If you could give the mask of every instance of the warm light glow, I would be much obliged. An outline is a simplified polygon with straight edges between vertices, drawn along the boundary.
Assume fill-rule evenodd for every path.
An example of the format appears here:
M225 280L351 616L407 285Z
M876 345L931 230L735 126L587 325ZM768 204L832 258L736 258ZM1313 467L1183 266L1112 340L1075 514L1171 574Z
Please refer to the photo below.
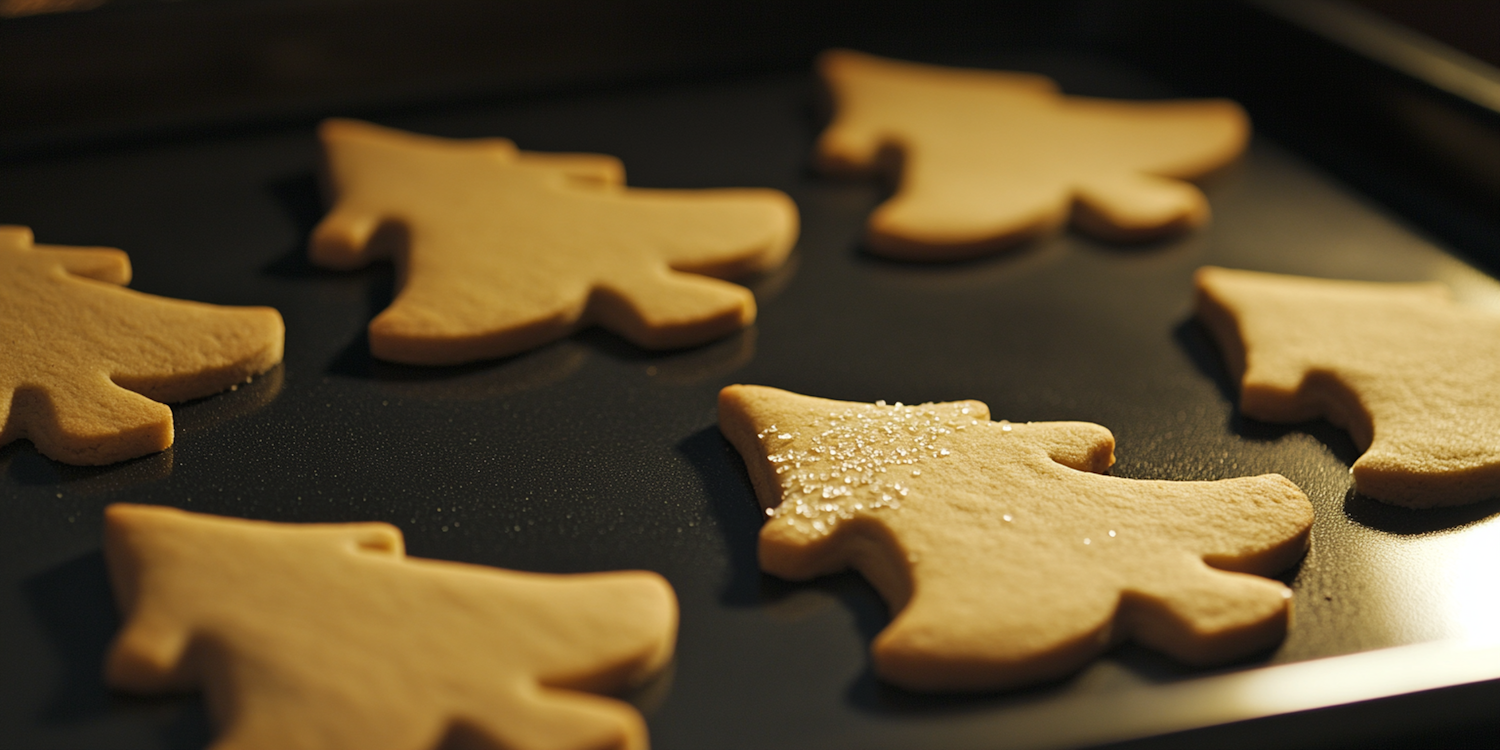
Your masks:
M1306 710L1492 679L1500 675L1500 649L1456 641L1441 641L1249 671L1235 676L1229 696L1233 713L1243 718Z
M1493 311L1500 312L1500 284L1494 279L1456 260L1451 260L1434 269L1433 280L1443 283L1453 290L1456 299L1465 306Z
M0 0L0 17L15 17L53 13L86 10L94 8L104 4L107 0Z
M1500 518L1493 518L1481 525L1464 529L1444 540L1450 542L1441 569L1447 573L1441 583L1446 614L1456 632L1454 636L1474 644L1500 645Z

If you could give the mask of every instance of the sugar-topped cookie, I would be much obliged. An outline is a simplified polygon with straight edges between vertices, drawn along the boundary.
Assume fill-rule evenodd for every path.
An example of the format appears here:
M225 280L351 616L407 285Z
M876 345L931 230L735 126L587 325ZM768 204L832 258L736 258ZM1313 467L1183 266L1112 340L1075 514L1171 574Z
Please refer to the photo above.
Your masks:
M758 545L761 568L774 575L798 581L853 568L869 579L889 605L893 619L871 645L875 671L884 679L908 689L942 691L1006 688L1065 676L1119 641L1131 639L1192 665L1219 664L1273 646L1283 637L1289 620L1289 589L1265 577L1293 565L1306 551L1313 509L1303 492L1279 475L1200 482L1133 480L1102 475L1113 462L1113 437L1099 425L1076 422L1015 423L990 421L987 407L976 401L917 405L853 403L814 398L765 387L735 385L719 394L720 428L744 459L766 517Z

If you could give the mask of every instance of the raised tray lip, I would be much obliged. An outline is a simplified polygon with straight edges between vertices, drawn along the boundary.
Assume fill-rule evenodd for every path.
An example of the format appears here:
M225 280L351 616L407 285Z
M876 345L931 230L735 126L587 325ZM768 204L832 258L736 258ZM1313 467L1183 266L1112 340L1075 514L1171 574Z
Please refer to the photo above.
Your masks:
M1325 40L1500 116L1500 69L1447 44L1355 5L1337 0L1245 0L1253 5L1301 27Z
M1229 728L1238 723L1323 710L1335 711L1382 700L1465 686L1483 687L1487 695L1500 696L1500 643L1454 639L1427 642L1250 669L1160 685L1140 686L1118 694L1083 699L1100 704L1092 709L1110 717L1108 732L1099 731L1099 725L1068 724L1058 729L1055 737L1037 747L1075 747L1159 737L1211 727ZM1369 726L1359 734L1370 737L1383 727Z

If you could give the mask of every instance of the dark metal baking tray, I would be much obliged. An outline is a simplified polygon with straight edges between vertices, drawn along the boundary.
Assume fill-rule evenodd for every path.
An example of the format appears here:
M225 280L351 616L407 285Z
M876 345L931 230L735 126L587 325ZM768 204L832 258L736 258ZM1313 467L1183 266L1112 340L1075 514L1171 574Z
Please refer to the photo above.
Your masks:
M756 2L713 11L688 3L616 3L600 28L591 3L529 4L356 2L295 4L201 0L178 4L133 3L67 16L0 21L0 48L76 52L75 69L53 71L50 87L16 54L0 67L0 96L46 111L0 114L0 222L31 225L42 243L120 246L132 255L139 290L218 303L275 305L288 322L285 364L236 391L176 407L178 443L165 453L104 468L63 467L20 442L0 449L0 741L7 748L198 748L212 736L196 696L143 699L108 694L98 678L102 653L117 624L98 546L103 505L126 500L278 521L388 520L404 529L411 554L545 572L647 567L665 574L684 611L677 658L670 672L637 695L657 748L1012 748L1126 743L1135 746L1387 746L1493 738L1500 680L1500 501L1426 513L1390 508L1349 491L1350 440L1322 421L1281 427L1241 419L1217 352L1190 315L1190 273L1203 263L1344 278L1447 281L1470 303L1500 307L1495 219L1483 169L1443 170L1443 145L1381 109L1392 95L1485 143L1495 122L1481 105L1375 60L1272 5L1087 2L1004 6ZM888 617L876 593L852 573L796 585L760 574L753 555L760 516L739 459L715 429L715 392L738 381L846 400L985 400L999 419L1097 421L1116 433L1120 476L1199 480L1279 471L1309 493L1317 512L1312 553L1285 577L1295 588L1295 626L1279 648L1218 670L1191 670L1127 644L1070 679L1026 690L963 696L906 694L874 679L864 651ZM312 124L325 114L355 115L447 137L506 135L528 149L604 152L623 158L631 185L670 187L769 186L790 192L802 210L803 234L786 269L750 281L761 306L755 327L702 348L656 355L594 330L514 358L456 368L407 368L372 361L362 330L392 294L390 267L335 274L308 265L304 237L320 215ZM861 251L862 222L885 188L815 176L806 159L819 126L809 56L831 43L937 62L1042 71L1073 93L1131 98L1232 94L1246 103L1261 131L1243 162L1205 183L1216 217L1208 229L1168 242L1118 247L1065 232L990 259L934 267L884 262ZM344 78L279 80L250 64L286 28L304 45L266 59L340 53ZM76 99L113 46L122 71L162 28L157 69L118 75L115 103L92 112ZM438 33L485 23L504 44ZM234 58L237 49L251 62L207 73L192 60ZM374 64L382 47L417 70ZM400 33L422 6L422 34ZM72 50L65 41L82 37L106 49ZM1330 121L1365 123L1341 136Z

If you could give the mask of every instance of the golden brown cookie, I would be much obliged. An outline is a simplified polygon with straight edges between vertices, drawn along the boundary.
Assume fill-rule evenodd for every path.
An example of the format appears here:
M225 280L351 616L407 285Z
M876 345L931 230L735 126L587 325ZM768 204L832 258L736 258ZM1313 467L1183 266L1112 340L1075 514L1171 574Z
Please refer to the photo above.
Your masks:
M1329 280L1206 267L1196 272L1197 314L1218 342L1232 377L1241 384L1240 411L1248 417L1273 422L1298 422L1322 417L1348 431L1362 454L1352 466L1356 491L1387 503L1416 508L1458 505L1500 496L1500 315L1454 304L1447 287L1433 283L1387 283Z
M1192 665L1221 663L1270 647L1282 639L1289 621L1289 589L1264 577L1293 565L1306 551L1313 509L1302 491L1280 475L1201 482L1131 480L1101 475L1113 463L1113 437L1099 425L1075 422L1016 424L990 421L987 406L975 401L906 406L829 401L765 387L736 385L720 391L720 428L742 455L767 518L758 543L762 570L797 581L853 568L871 582L892 609L892 622L872 643L873 667L882 678L908 689L942 691L1005 688L1062 677L1122 640L1131 639Z
M0 226L0 339L5 349L0 361L0 445L25 437L44 455L64 463L87 465L107 464L163 450L173 443L172 411L162 403L183 401L220 392L276 365L282 359L284 331L281 315L271 308L232 308L153 296L123 288L132 275L127 255L118 249L34 245L31 230L21 226Z
M676 597L662 577L645 571L549 576L405 556L401 533L388 524L280 524L195 514L161 507L117 504L106 508L105 556L126 623L107 657L106 680L113 687L138 693L202 688L219 733L217 750L431 750L444 747L504 750L639 750L648 746L644 721L630 705L589 693L614 691L658 671L672 655L677 623Z
M1031 74L950 68L885 59L844 49L821 54L816 66L833 99L835 117L817 143L816 163L827 173L859 176L884 171L899 179L898 191L869 217L867 239L872 252L902 260L954 260L990 253L1072 221L1084 232L1109 240L1132 241L1156 238L1204 224L1210 211L1202 192L1184 180L1199 178L1235 160L1247 145L1250 125L1241 107L1227 100L1144 102L1062 96L1051 79Z
M653 190L625 187L621 162L607 155L523 153L505 138L459 141L407 133L351 120L328 120L320 127L334 207L313 233L310 251L314 263L336 269L358 268L377 258L392 257L400 272L395 300L368 327L373 355L390 361L429 365L453 364L517 354L596 323L647 349L683 348L722 337L752 323L756 310L752 293L722 279L776 267L786 258L799 232L796 207L784 193L767 189Z

